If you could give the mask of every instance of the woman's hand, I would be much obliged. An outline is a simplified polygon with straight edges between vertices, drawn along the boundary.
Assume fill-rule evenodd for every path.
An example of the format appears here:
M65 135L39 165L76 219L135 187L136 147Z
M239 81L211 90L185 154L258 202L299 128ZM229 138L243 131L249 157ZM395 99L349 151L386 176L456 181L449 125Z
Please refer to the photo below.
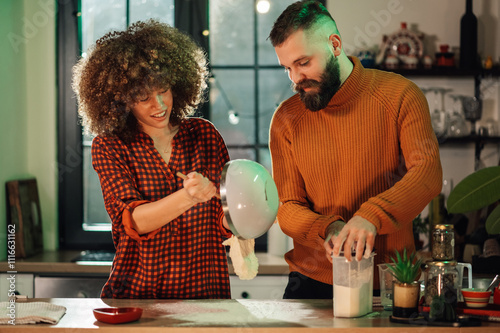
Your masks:
M198 203L205 202L211 199L216 193L216 188L214 184L210 180L199 173L195 172L192 172L187 175L187 178L183 181L183 185L186 190L188 195L194 203Z
M177 175L183 179L183 189L168 195L162 199L137 206L133 211L132 215L133 219L132 223L135 230L141 235L155 230L170 222L198 203L205 202L211 199L216 193L216 186L201 174L195 172L191 172L186 176L181 173Z

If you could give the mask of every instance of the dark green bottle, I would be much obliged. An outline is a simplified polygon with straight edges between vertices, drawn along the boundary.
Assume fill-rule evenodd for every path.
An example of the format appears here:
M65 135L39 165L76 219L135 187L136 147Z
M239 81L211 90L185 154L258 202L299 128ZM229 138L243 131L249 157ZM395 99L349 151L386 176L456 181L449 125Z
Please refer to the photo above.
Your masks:
M460 24L460 68L465 69L475 69L478 67L477 36L477 19L473 12L472 4L472 0L466 0L466 13L462 16Z

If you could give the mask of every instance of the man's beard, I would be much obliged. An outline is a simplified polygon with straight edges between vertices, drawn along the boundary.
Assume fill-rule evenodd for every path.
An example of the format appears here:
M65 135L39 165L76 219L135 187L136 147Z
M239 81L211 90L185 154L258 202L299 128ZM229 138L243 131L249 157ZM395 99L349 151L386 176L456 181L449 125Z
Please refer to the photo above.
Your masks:
M314 111L318 111L326 107L333 96L339 89L341 84L340 79L340 71L337 59L332 55L327 63L324 73L321 74L320 81L309 79L303 80L297 84L293 84L293 90L299 94L302 101L309 110ZM314 91L305 92L303 88L318 88L318 92Z

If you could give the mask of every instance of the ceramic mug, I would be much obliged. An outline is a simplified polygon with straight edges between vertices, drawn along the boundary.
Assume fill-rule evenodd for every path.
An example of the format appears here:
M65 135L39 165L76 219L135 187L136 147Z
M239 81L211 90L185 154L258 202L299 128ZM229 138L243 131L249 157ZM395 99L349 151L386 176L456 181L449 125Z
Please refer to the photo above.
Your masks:
M500 245L496 239L492 238L485 240L483 247L483 253L484 257L496 256L500 256Z
M457 263L457 267L458 273L459 274L458 278L460 289L463 287L464 281L463 276L464 278L464 268L468 269L467 270L467 288L472 288L473 286L472 273L472 265L469 263ZM458 301L464 301L462 293L459 291L457 297L458 295Z
M500 286L499 286L494 289L494 291L493 300L494 304L500 305Z

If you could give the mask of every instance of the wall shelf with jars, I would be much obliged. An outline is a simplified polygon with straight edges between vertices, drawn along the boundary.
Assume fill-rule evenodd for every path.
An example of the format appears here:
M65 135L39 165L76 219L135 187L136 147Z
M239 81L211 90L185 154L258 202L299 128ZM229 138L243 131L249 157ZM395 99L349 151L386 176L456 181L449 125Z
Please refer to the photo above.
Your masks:
M454 67L433 67L428 69L421 67L414 69L406 69L402 68L389 70L404 76L412 76L435 77L440 77L444 76L455 77L472 77L477 78L480 80L485 77L500 77L500 67L494 67L490 69L462 69ZM381 68L379 69L386 70L390 69Z

